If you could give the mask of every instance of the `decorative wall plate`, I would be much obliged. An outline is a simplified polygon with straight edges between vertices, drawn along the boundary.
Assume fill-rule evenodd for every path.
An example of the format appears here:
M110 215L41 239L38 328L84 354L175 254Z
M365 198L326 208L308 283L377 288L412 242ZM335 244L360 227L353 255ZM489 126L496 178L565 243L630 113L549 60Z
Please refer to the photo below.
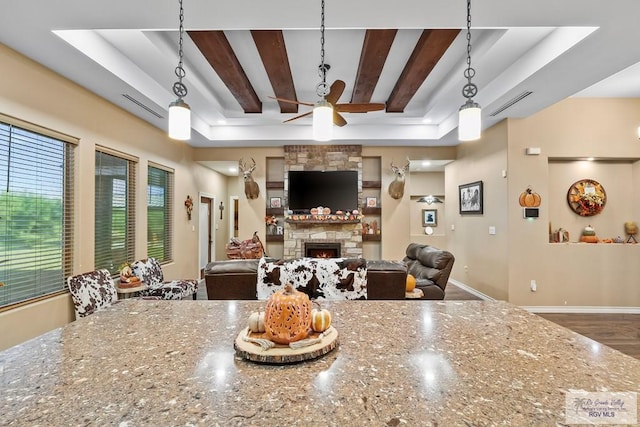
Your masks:
M569 189L567 195L567 200L570 207L575 213L581 216L593 216L599 214L606 204L606 193L601 184L594 180L588 179L583 179L572 184Z

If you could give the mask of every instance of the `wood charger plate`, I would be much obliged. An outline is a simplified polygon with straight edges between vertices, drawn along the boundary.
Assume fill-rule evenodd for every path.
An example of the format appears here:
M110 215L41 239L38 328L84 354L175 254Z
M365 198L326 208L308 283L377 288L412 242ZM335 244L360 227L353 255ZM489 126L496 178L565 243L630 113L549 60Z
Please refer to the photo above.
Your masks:
M338 346L338 332L332 325L324 334L322 340L318 343L305 347L297 349L292 349L288 346L278 344L274 347L264 351L260 345L250 342L244 341L243 338L248 333L248 328L244 328L235 339L234 346L237 355L243 358L251 361L263 363L282 364L295 363L316 358L328 353ZM266 333L251 333L248 336L254 338L266 338ZM311 332L307 338L318 338L321 333L315 332Z

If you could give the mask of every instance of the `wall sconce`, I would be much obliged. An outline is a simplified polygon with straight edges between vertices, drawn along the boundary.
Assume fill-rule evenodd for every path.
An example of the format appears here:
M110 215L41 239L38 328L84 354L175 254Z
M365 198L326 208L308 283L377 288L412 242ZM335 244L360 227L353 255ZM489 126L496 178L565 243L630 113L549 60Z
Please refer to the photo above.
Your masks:
M421 203L426 203L430 205L434 203L443 203L442 200L437 197L432 195L427 195L429 196L424 196L417 200L416 201L416 202Z
M193 208L193 199L188 195L184 203L185 207L187 212L188 220L191 220L191 215Z

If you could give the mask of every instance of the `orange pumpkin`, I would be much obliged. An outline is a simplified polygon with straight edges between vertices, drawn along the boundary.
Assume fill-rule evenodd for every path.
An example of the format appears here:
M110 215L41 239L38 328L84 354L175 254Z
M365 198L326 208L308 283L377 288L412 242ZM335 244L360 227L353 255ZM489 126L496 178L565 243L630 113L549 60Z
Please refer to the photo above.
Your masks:
M284 289L273 294L267 302L265 310L265 317L264 322L266 335L272 341L281 344L288 344L292 342L298 341L307 337L311 324L311 303L308 296L305 293L295 290L291 284L286 284Z
M541 196L537 193L532 190L529 186L525 191L520 194L519 198L519 202L520 206L525 207L539 207L541 203Z
M410 274L407 274L406 283L406 292L413 292L413 291L415 288L416 284L416 280L414 276Z
M330 312L325 309L317 310L319 309L312 309L312 321L311 326L314 332L324 332L330 327L332 318Z

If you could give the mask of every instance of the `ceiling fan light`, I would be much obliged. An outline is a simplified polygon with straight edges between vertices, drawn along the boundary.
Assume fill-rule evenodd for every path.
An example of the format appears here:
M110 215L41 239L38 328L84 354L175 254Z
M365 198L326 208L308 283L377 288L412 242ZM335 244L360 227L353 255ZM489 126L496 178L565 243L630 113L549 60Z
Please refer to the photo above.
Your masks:
M178 140L189 140L191 137L191 122L190 107L181 98L169 104L169 117L168 134L170 138Z
M329 102L322 100L316 104L313 110L313 139L317 141L329 141L332 139L333 123L333 107Z
M458 137L460 141L472 141L480 139L481 135L481 106L469 99L465 104L460 107L459 112Z

